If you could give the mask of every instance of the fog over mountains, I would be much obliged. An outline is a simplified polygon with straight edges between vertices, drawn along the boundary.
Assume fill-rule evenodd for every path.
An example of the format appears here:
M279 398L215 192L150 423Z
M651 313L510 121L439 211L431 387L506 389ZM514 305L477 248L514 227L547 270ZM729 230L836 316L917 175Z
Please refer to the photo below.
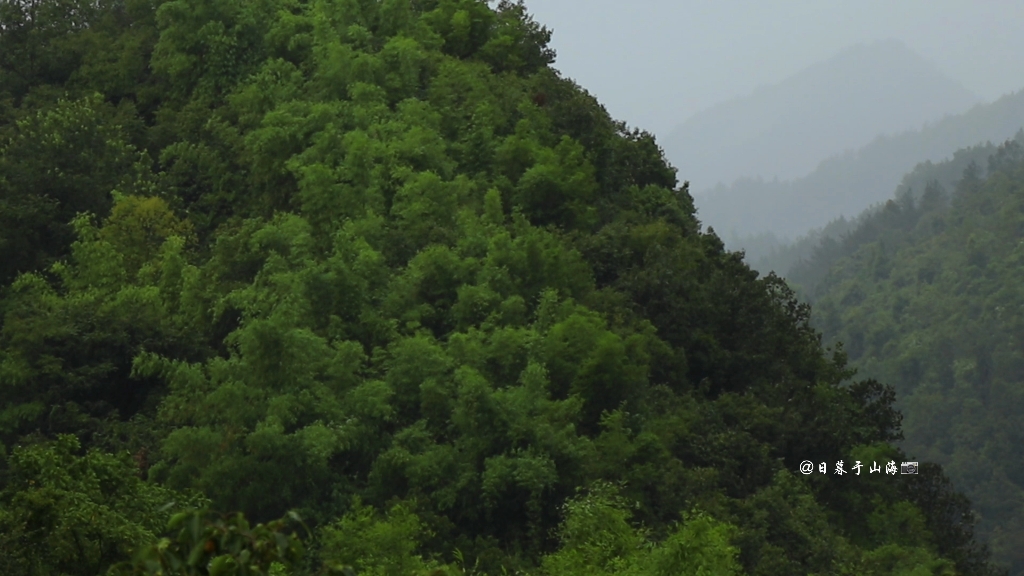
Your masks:
M691 181L691 189L697 196L720 183L729 184L741 177L788 180L806 175L825 159L848 150L859 148L881 134L893 134L920 127L926 122L937 120L948 114L964 112L981 99L957 82L945 76L927 61L896 39L851 47L776 84L758 89L748 96L722 103L695 115L674 130L663 142L668 159L678 168L681 177Z
M750 255L759 251L753 236L769 233L781 239L792 239L841 216L848 218L855 217L870 206L891 198L904 175L921 162L944 160L963 147L989 142L997 144L1013 137L1024 125L1024 91L1017 91L989 104L980 104L961 114L947 117L918 129L895 135L878 137L859 149L834 156L821 162L813 172L793 180L770 180L742 178L727 186L721 185L695 198L702 222L713 227L725 238L731 249L746 249Z

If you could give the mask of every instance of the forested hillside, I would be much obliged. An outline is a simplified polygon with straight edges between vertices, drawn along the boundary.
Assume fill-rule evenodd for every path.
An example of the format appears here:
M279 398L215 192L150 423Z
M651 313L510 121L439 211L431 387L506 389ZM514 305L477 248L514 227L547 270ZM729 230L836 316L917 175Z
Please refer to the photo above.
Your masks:
M766 274L773 271L786 277L790 282L800 285L812 297L814 289L837 259L848 255L858 248L861 242L873 239L876 214L885 208L885 202L879 202L852 218L841 217L820 228L815 229L788 244L769 233L751 237L726 239L726 244L747 245L753 247L746 254L746 260L752 268ZM904 176L890 199L901 199L908 196L919 200L929 185L937 185L946 190L953 189L967 167L973 164L984 166L998 147L991 141L955 151L949 158L939 162L923 161ZM1013 137L1016 142L1024 145L1024 128ZM855 232L855 238L846 238Z
M548 33L516 4L458 0L4 0L0 13L0 574L184 574L461 574L602 575L755 574L991 574L986 551L974 540L971 508L936 465L925 464L917 477L867 472L868 463L902 462L892 390L874 380L852 379L843 353L823 348L805 307L777 277L759 278L713 234L702 233L690 196L650 135L613 121L595 99L553 69ZM798 473L803 460L846 466L847 475Z
M967 149L948 162L921 166L905 182L930 180L919 194L904 193L864 219L846 238L820 246L815 256L794 269L791 276L814 303L814 324L824 332L826 342L842 341L861 377L874 377L893 384L904 419L905 441L901 444L908 454L944 465L957 487L967 492L980 516L979 534L990 543L996 559L1011 566L1013 574L1024 574L1024 427L1020 426L1024 407L1024 356L1021 351L1024 272L1024 147L1019 138L994 150L983 164L961 162L985 150L984 146ZM958 167L962 175L951 188L942 183Z
M745 178L715 188L695 198L704 220L726 238L737 237L728 247L734 250L744 249L756 258L766 253L753 236L764 233L771 233L788 242L841 216L851 220L873 204L887 201L904 176L919 163L927 161L940 162L950 157L959 149L977 143L999 143L1013 137L1024 125L1024 89L987 104L978 105L964 113L947 117L914 130L894 135L880 136L868 144L824 160L810 173L795 179Z

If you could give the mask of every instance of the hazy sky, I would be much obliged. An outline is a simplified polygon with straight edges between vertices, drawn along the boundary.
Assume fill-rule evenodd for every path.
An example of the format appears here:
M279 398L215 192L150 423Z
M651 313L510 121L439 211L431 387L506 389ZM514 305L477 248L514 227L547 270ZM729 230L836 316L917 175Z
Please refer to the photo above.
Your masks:
M552 46L558 51L556 67L596 96L616 118L664 137L671 129L697 111L721 101L748 94L759 85L772 84L853 44L895 37L987 102L1024 87L1024 0L777 0L772 2L723 0L688 1L668 0L524 0L536 20L553 30Z

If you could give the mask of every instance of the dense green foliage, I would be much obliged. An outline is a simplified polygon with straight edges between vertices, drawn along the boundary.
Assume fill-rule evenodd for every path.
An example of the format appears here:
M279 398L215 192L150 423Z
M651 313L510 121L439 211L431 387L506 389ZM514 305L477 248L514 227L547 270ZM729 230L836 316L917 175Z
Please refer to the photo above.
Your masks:
M251 527L242 514L238 513L219 518L205 511L189 510L173 515L167 526L175 538L165 537L139 547L132 560L118 563L110 568L107 576L168 576L258 576L270 574L286 574L302 560L303 546L298 534L286 531L287 524L302 521L292 512L288 517Z
M81 445L73 435L61 435L52 444L39 444L15 449L8 459L4 487L0 495L0 569L4 574L69 574L94 575L149 542L162 530L170 515L168 503L183 506L202 501L195 497L187 498L139 478L137 466L124 454L120 457L93 450L82 456L75 455Z
M905 451L922 459L942 463L956 485L971 498L980 517L980 535L989 541L998 560L1011 566L1013 574L1024 573L1024 441L1020 419L1024 411L1024 356L1021 352L1021 254L1024 229L1024 149L1019 138L992 151L985 164L969 163L964 170L962 160L987 148L974 148L945 163L919 167L917 177L935 177L920 195L904 194L867 218L842 241L822 246L815 257L793 271L815 302L815 321L828 339L844 341L852 362L865 375L893 383L905 418ZM950 191L942 183L958 167L963 175Z
M310 573L344 568L363 574L730 574L988 574L986 552L973 541L970 508L933 465L915 477L798 475L800 461L899 461L900 420L889 389L872 380L851 381L843 353L824 350L805 307L777 277L760 278L712 234L701 233L691 200L651 136L614 122L591 96L550 68L549 34L515 4L457 0L99 0L0 3L0 118L0 201L4 220L3 289L0 305L0 441L5 449L2 498L7 574L90 572L140 549L124 570L193 573ZM278 518L296 509L312 530L306 558ZM173 516L166 540L157 539L173 510L202 504L248 517Z

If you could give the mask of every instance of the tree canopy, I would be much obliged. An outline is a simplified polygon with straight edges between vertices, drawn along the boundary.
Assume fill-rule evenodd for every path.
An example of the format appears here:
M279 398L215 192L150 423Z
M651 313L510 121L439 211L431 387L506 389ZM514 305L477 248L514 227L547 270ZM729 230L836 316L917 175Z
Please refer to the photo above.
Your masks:
M914 476L800 475L801 461L899 461L900 419L889 388L873 380L854 380L841 350L824 348L806 307L777 276L759 277L698 222L691 198L651 135L614 121L593 97L551 67L550 34L515 3L471 0L8 0L0 3L0 282L0 401L2 564L10 574L94 573L108 565L129 573L306 574L333 570L369 574L947 574L989 574L986 551L973 540L970 508L935 465ZM309 528L289 533L290 510Z
M969 162L952 188L944 187L942 177L954 169L961 155L945 163L919 168L919 177L930 176L918 194L907 190L864 221L856 230L795 270L815 300L815 322L829 341L841 341L861 374L893 383L905 421L905 451L944 465L956 485L971 498L979 515L979 533L990 542L997 559L1011 567L1013 574L1024 570L1024 508L1024 477L1020 468L1022 440L1017 423L1024 407L1019 389L1024 359L1019 350L1020 264L1022 220L1021 187L1024 183L1024 151L1020 137L993 148L984 163ZM984 148L965 151L963 157Z

